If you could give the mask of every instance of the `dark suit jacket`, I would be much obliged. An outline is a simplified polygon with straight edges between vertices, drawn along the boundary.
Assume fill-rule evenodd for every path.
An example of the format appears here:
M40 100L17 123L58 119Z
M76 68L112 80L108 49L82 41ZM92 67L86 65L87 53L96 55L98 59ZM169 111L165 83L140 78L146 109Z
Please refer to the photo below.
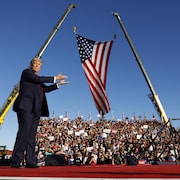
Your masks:
M16 112L21 109L22 109L28 112L33 112L38 114L41 116L49 116L49 112L46 98L45 93L45 92L49 92L53 90L57 89L57 85L52 82L54 81L54 77L43 76L39 76L34 73L31 69L24 69L22 73L20 83L20 87L19 94L15 101L13 106L13 110ZM49 86L47 86L43 83L53 83L53 84Z

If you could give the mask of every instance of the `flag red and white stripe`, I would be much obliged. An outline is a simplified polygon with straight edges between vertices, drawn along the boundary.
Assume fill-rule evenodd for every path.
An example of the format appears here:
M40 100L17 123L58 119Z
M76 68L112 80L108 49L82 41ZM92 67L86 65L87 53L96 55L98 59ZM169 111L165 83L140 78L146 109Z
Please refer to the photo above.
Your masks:
M94 41L83 37L77 34L76 35L80 57L83 69L88 82L89 86L91 92L97 109L99 113L105 114L109 112L110 110L110 106L106 92L106 80L108 64L111 49L113 44L113 40L109 41L99 42L101 41Z

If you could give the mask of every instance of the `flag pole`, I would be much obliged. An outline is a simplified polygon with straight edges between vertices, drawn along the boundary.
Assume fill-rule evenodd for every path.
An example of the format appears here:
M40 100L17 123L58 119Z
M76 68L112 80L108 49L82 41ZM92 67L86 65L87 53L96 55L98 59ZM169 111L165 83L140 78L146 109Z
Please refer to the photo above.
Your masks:
M70 4L64 14L59 20L55 27L53 29L44 43L38 52L35 57L40 58L41 58L42 55L45 50L52 39L56 33L59 29L65 19L71 10L71 9L76 7L76 5L72 4Z
M160 117L164 123L168 123L169 126L170 124L170 122L168 122L169 120L166 114L159 98L158 97L158 96L155 91L151 82L146 71L138 54L131 40L123 23L118 13L112 13L117 19L121 27L130 46L133 53L140 68L148 85L151 92L151 95L150 93L149 97L153 103Z

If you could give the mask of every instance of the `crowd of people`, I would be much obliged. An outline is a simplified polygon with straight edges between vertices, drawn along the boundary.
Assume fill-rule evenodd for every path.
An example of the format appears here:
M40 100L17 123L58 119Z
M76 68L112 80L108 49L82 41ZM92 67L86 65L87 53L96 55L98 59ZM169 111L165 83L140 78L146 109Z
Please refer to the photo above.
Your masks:
M180 129L168 126L160 121L155 119L153 120L138 120L130 121L127 119L119 121L114 120L100 119L95 121L89 120L85 120L79 117L71 121L69 118L46 118L40 120L37 132L36 141L36 149L38 164L43 166L46 165L46 158L54 155L64 157L64 165L85 165L108 164L114 164L118 165L127 163L127 156L133 156L139 162L155 164L160 161L180 161Z
M20 88L18 96L13 105L13 110L17 113L18 125L18 129L11 159L11 168L21 168L25 166L27 168L39 168L39 165L47 165L47 159L50 157L55 157L61 159L63 165L85 165L108 164L126 164L133 160L135 165L140 161L144 161L144 163L155 163L159 161L176 161L180 159L180 130L174 128L155 119L151 120L143 119L137 119L130 120L126 118L122 120L110 120L100 117L97 121L87 120L81 117L72 120L67 116L64 118L49 118L49 111L46 97L46 93L59 89L61 85L68 84L67 76L62 74L61 73L55 76L40 76L38 75L44 61L36 57L31 60L28 68L25 68L22 72L20 79ZM40 117L48 117L46 118L40 119ZM21 165L23 160L25 164ZM48 85L45 83L51 83Z

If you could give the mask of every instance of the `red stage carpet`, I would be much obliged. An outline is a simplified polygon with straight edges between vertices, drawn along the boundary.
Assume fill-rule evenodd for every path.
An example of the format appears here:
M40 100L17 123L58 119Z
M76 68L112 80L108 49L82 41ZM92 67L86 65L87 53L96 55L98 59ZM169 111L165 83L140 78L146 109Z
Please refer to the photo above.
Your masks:
M31 169L26 168L16 169L12 168L9 166L0 166L0 179L2 179L2 177L49 177L54 178L52 177L73 178L102 178L100 179L116 178L158 178L162 179L167 178L171 179L176 178L180 179L180 164L166 164L164 165L137 165L133 166L121 165L106 165L84 166L44 166L40 168Z

